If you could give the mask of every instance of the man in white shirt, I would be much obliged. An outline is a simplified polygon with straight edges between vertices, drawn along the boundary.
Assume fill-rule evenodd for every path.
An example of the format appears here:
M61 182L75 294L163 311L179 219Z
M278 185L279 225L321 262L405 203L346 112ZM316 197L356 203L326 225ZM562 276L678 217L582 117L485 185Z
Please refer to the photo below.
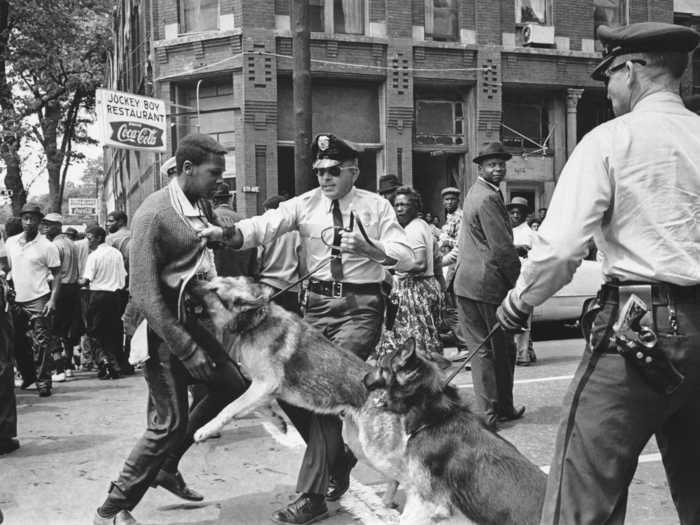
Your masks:
M7 239L6 250L13 283L16 294L15 301L18 308L14 317L16 334L25 334L30 327L32 331L32 350L39 396L46 397L51 395L51 372L52 368L51 347L51 325L50 316L54 311L61 284L59 274L61 262L58 249L52 242L38 232L38 227L43 214L38 206L29 204L23 207L20 214L23 232ZM32 383L31 378L24 377L23 387ZM53 279L49 285L49 275L53 275Z
M89 295L86 313L86 332L94 349L99 371L97 376L101 379L118 379L122 373L117 357L121 349L121 304L120 291L125 287L126 272L121 251L105 243L106 231L97 225L87 229L86 236L91 251L88 255L81 283L84 287L89 287Z
M549 208L516 283L496 311L499 322L506 329L519 330L532 310L568 282L588 250L588 242L592 237L605 256L602 260L604 283L595 302L587 306L581 323L586 335L586 348L565 400L565 413L558 433L543 509L541 524L623 524L628 491L640 455L652 435L656 437L680 524L700 523L700 290L700 117L684 107L678 92L690 51L696 49L700 35L686 26L649 22L613 28L601 26L597 32L606 49L605 57L593 73L593 78L605 82L616 118L590 131L575 148L561 174Z

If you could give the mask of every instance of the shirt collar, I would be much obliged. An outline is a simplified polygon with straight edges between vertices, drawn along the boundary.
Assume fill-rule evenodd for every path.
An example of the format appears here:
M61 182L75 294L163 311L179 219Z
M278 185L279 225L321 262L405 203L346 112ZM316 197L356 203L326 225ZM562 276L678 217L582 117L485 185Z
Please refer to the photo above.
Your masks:
M185 195L177 180L178 179L173 179L170 183L174 191L174 196L182 212L185 217L192 217L196 218L204 216L202 209L198 206L198 202L193 204Z
M661 91L646 96L637 102L632 111L661 111L668 112L668 111L676 108L685 111L685 107L681 98L678 94L668 91Z
M489 186L489 187L495 191L500 193L500 188L497 186L491 183L484 178L480 176L478 176L478 180L482 181L484 183Z
M348 208L354 197L356 189L355 189L354 185L347 194L338 200L340 209L342 211ZM324 207L328 213L332 213L332 199L330 199L319 189L322 201L324 203Z

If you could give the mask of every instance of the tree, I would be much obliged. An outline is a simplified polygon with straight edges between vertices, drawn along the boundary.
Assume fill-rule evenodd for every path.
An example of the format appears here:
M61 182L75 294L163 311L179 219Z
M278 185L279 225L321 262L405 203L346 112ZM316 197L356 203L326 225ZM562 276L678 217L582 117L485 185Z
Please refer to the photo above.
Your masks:
M72 160L82 156L71 148L76 142L97 143L85 133L85 126L94 110L95 100L94 94L104 75L105 59L110 43L110 16L111 2L107 0L26 0L14 2L0 0L0 107L3 113L0 123L3 132L0 152L7 168L5 179L6 188L13 190L13 209L19 209L26 198L21 178L17 152L22 140L33 140L40 144L46 157L46 168L49 180L50 210L60 212L66 181L67 169Z

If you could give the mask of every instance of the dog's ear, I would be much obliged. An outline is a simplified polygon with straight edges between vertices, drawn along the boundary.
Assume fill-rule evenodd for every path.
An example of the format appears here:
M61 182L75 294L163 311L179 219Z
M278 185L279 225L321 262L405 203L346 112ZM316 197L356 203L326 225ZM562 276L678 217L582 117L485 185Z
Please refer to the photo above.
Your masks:
M410 338L405 341L400 350L398 354L394 359L394 364L397 369L402 369L415 354L416 345L414 338Z

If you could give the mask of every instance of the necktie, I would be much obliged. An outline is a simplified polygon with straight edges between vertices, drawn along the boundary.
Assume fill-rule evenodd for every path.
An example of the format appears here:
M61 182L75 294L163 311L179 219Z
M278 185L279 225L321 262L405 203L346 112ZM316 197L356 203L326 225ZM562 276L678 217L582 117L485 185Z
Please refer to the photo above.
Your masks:
M337 199L332 201L332 210L334 230L333 245L335 246L339 246L341 241L341 231L343 227L343 222L338 200ZM332 258L330 264L332 277L334 281L343 281L343 275L341 253L338 248L332 248L331 254Z

